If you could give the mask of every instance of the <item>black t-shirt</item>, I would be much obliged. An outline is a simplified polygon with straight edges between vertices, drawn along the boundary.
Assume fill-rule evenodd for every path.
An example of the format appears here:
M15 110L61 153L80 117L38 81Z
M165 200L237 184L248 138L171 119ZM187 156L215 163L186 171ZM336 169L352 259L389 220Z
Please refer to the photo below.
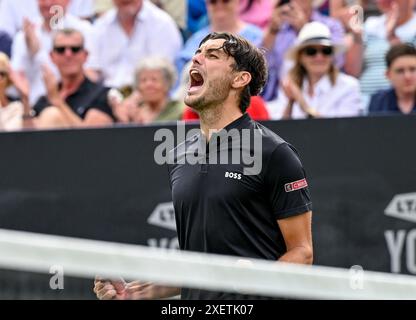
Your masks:
M107 97L109 89L105 87L100 84L92 82L86 76L78 90L72 94L66 97L65 101L77 115L84 119L87 112L91 109L97 109L107 114L114 119L113 113L108 101ZM46 96L41 96L33 107L36 116L40 114L46 107L51 106L51 104Z
M285 242L276 220L301 214L310 211L312 207L304 170L295 149L272 131L251 119L248 115L244 115L230 124L220 133L213 135L207 145L200 133L187 140L170 152L171 161L169 165L170 183L176 219L179 243L182 250L272 260L278 260L286 251ZM182 299L231 299L254 298L250 296L193 289L182 289ZM249 132L253 143L255 133L260 136L261 144L243 143L236 145L232 138L219 140L219 137L232 132L231 137L243 136ZM218 161L209 161L213 154L228 154L228 159L232 159L232 152L240 153L237 163L222 164ZM261 170L248 174L244 171L251 166L246 159L256 151L260 156L257 163L261 163ZM201 162L205 160L206 164L190 164L185 157L196 154L198 149L203 145L204 152L196 157Z

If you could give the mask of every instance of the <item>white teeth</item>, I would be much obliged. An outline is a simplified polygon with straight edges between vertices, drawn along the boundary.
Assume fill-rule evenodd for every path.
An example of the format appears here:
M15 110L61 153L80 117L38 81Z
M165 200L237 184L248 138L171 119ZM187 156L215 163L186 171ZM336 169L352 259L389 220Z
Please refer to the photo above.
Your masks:
M199 82L203 81L203 78L200 72L196 70L191 70L190 72L190 76L194 81Z

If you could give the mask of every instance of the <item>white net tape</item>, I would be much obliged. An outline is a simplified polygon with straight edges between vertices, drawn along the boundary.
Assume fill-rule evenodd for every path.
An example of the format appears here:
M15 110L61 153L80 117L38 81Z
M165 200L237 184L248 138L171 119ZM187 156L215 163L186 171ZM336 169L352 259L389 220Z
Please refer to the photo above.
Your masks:
M173 286L184 286L219 291L227 291L278 297L324 299L416 299L416 277L375 272L365 271L360 274L347 269L316 266L307 266L252 259L242 259L219 255L212 255L153 248L125 244L105 242L0 229L0 267L10 269L37 272L48 272L51 266L62 266L65 275L92 278L96 275L108 277L123 277L130 280L148 280Z

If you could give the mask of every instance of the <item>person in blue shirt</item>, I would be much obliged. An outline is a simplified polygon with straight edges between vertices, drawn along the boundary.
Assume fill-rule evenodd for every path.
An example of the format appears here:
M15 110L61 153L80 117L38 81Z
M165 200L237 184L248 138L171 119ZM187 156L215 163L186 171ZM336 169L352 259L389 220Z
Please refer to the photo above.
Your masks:
M2 52L6 54L10 59L11 56L11 50L12 40L10 36L5 32L4 31L0 31L0 52Z
M210 24L195 33L187 40L183 49L179 53L176 59L176 66L179 74L181 74L184 67L192 58L198 48L201 41L211 32L228 32L238 34L255 45L259 45L261 42L263 34L262 30L257 26L245 23L239 17L239 0L206 0L206 3Z
M416 114L416 49L414 45L409 43L402 43L394 46L388 51L385 58L387 66L386 76L389 80L391 84L391 88L379 91L372 96L369 106L369 114Z

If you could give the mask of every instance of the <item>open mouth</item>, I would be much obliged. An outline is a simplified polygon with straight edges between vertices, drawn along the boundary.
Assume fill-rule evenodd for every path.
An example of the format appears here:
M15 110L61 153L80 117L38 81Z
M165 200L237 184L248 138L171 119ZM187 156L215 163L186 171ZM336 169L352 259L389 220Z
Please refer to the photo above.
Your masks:
M190 83L189 92L191 92L195 91L199 89L203 86L204 82L204 79L202 75L199 71L195 69L191 69L190 72Z

